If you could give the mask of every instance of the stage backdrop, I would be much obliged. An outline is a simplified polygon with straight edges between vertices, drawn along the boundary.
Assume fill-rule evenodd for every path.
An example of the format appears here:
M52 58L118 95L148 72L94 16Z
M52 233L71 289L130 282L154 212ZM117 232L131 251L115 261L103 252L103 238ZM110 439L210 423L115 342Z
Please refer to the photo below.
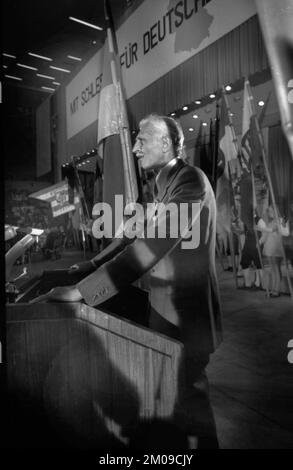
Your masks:
M47 173L51 172L51 128L50 126L51 120L50 99L46 99L37 109L36 114L36 176L38 177Z
M117 31L117 38L119 46L119 54L126 99L131 97L226 34L240 25L256 14L254 0L145 0L122 25ZM66 87L66 105L67 139L71 138L97 120L98 107L102 81L102 54L99 50Z

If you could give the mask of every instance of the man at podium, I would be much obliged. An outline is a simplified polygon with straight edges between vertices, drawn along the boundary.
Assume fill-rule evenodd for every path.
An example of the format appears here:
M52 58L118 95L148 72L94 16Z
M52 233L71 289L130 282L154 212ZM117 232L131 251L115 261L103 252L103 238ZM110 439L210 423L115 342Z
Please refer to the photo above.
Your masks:
M219 295L215 266L216 206L213 190L203 171L184 162L183 155L184 138L182 129L177 121L169 117L154 115L149 115L140 122L140 128L133 150L144 170L153 170L156 176L154 195L156 202L166 204L170 209L162 215L158 210L152 217L146 218L146 227L157 229L168 226L164 237L154 235L154 231L147 232L144 236L130 239L125 236L115 241L91 260L72 267L71 272L82 272L89 274L74 287L56 287L47 294L34 300L67 301L73 302L83 299L89 306L96 306L110 298L123 288L138 279L146 272L150 272L150 328L183 342L184 348L179 382L185 386L179 387L178 396L174 412L174 423L189 436L190 448L219 448L213 414L209 399L208 382L205 371L209 358L221 341L221 317ZM191 233L198 236L198 241L191 246L186 240ZM177 222L181 226L175 237L173 229ZM188 216L184 219L180 211L187 207ZM182 228L181 220L185 220L185 224Z

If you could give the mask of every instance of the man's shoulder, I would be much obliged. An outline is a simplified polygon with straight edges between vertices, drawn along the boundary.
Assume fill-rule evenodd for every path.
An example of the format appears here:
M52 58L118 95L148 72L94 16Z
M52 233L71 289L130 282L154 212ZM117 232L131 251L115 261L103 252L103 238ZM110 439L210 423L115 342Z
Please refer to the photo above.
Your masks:
M190 165L184 162L182 162L172 181L168 184L167 193L170 200L191 201L212 201L214 197L212 188L207 177L201 169Z
M199 186L206 187L209 183L209 182L204 172L199 168L191 165L185 162L184 161L179 171L176 176L175 182L180 184L181 183L193 183Z

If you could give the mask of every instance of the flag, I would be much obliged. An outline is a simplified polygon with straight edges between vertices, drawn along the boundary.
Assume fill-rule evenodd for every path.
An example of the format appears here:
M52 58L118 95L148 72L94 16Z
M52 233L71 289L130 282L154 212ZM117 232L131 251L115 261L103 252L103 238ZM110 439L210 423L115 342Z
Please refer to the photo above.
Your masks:
M62 181L50 186L45 188L37 192L31 194L28 196L49 203L51 206L53 218L58 216L75 210L79 204L80 200L79 196L75 191L74 200L74 204L70 203L69 198L69 189L67 181Z
M253 225L253 212L255 208L261 217L268 202L268 189L267 180L263 158L263 143L259 134L259 123L263 121L270 96L269 94L258 120L254 107L253 98L248 79L244 84L242 134L241 145L242 155L246 163L247 169L246 173L250 175L251 181L251 185L248 181L248 177L243 179L247 182L241 185L241 205L242 219L246 226L252 229Z
M202 137L202 122L201 120L199 127L199 129L195 143L194 150L193 161L193 165L201 167L201 155Z
M293 159L293 62L293 5L292 0L256 0L256 4L258 15L271 68L281 116L283 130L288 142L291 153Z
M128 122L125 101L123 95L117 55L115 49L117 50L115 38L109 10L108 2L105 0L105 14L107 25L107 38L103 50L103 72L102 87L100 96L98 116L98 143L100 148L99 152L103 159L103 201L111 205L113 211L114 209L115 195L123 195L125 205L136 201L138 196L138 189L136 173Z
M215 193L216 195L217 177L217 169L218 159L219 139L219 125L220 121L219 112L219 105L217 101L216 108L215 129L214 131L213 144L212 175L212 185Z
M207 176L210 181L211 181L212 168L211 167L211 157L212 159L211 152L211 144L210 139L207 143L206 140L206 136L202 131L203 127L203 123L201 121L200 125L200 129L198 138L200 147L200 166L201 168ZM211 133L211 128L210 131Z
M228 165L237 158L237 151L234 142L233 134L228 113L229 112L226 100L223 93L221 105L219 128L219 143L217 165L217 179L216 192L217 214L217 225L219 231L223 231L230 232L231 228L231 209L232 205L231 192L231 187L230 174Z

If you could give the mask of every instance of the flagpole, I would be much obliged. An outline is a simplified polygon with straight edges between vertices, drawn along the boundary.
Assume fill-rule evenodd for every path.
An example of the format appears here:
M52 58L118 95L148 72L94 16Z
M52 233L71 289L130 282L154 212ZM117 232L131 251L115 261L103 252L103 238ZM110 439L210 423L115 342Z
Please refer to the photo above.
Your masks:
M232 225L232 219L230 215L230 231L229 236L230 248L233 266L233 271L236 289L238 289L238 283L236 267L236 262L234 245L234 241ZM227 161L228 167L229 180L233 198L233 204L234 208L236 208L235 199L235 195L233 186L232 182L231 171L229 163Z
M253 203L253 228L255 236L256 241L256 245L259 258L263 275L264 277L264 265L260 246L259 239L256 226L254 221L256 208L256 198L255 183L252 160L251 162L251 170L250 168L251 174L252 185ZM267 282L266 287L266 294L268 298L269 296L269 287ZM263 279L260 280L261 284Z
M228 100L225 90L224 86L222 86L222 96L225 102L228 118L229 125L231 130L232 138L232 142L235 148L235 151L238 158L240 154L238 141L236 135L233 123L231 116L231 111ZM230 232L229 236L231 253L232 254L233 270L236 288L238 288L238 282L236 268L236 263L234 245L233 239L232 220L230 216ZM233 198L233 205L236 209L235 194L232 182L230 165L227 161L228 168L229 180Z
M278 231L281 238L281 245L282 255L285 262L287 280L292 302L293 302L293 290L290 277L290 273L289 273L287 260L283 244L280 223L274 192L272 183L268 167L267 160L266 152L263 140L263 136L261 131L257 117L256 112L254 105L254 101L250 86L249 80L246 80L245 83L246 84L252 111L252 117L254 120L260 144L262 154L262 158L266 174L268 184L273 208Z
M110 62L111 72L113 84L115 88L118 104L119 113L118 118L118 125L121 144L123 159L125 182L125 193L126 199L125 203L128 204L136 201L138 196L137 184L131 177L130 159L131 153L129 132L129 128L122 124L126 121L122 118L127 115L123 100L121 85L118 79L115 60L114 38L110 24L110 18L108 1L104 0L104 11L107 24L107 35L111 59Z

